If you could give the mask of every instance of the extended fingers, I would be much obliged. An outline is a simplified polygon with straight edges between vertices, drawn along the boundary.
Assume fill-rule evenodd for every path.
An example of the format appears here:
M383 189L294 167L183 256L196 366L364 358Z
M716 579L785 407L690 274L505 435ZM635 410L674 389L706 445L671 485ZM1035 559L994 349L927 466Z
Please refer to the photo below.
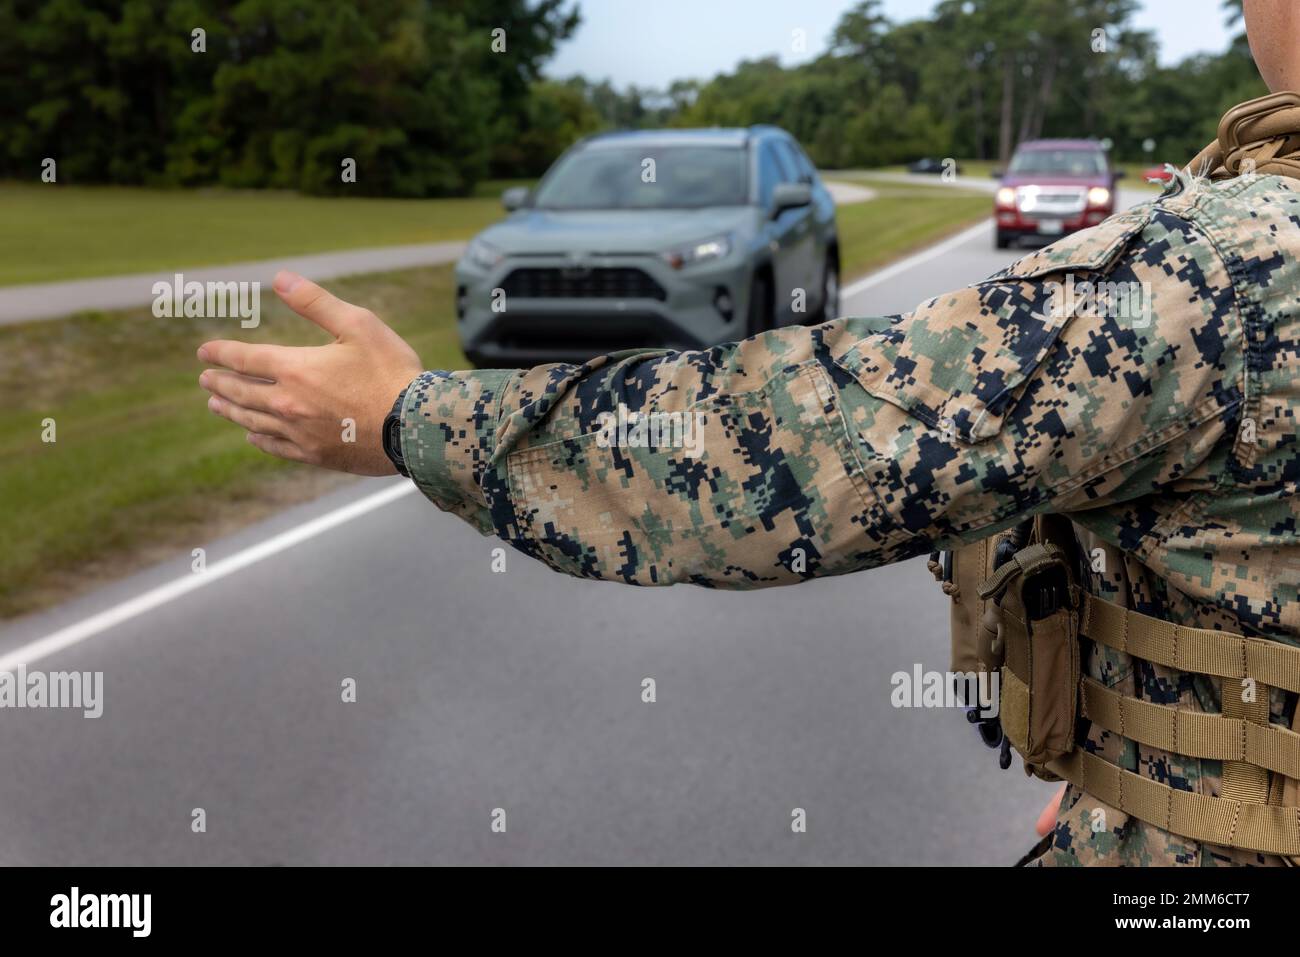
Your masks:
M200 374L199 382L202 387L213 394L234 404L245 408L274 413L276 409L274 398L276 387L267 382L232 372L209 369Z
M252 432L282 438L289 438L283 421L269 414L239 405L213 394L208 401L208 407L210 411Z
M309 462L308 458L301 448L289 440L267 434L250 431L247 435L247 440L261 451L288 460L300 462Z
M225 368L241 374L274 381L279 378L293 350L289 347L261 344L252 344L229 340L215 340L203 344L196 354L200 361Z

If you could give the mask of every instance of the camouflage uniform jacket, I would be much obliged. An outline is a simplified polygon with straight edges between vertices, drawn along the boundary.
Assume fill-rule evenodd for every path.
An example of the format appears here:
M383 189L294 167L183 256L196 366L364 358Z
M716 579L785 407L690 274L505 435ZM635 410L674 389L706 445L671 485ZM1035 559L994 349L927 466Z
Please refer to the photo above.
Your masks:
M618 354L581 365L553 364L526 371L428 372L411 384L403 410L402 451L417 485L434 503L566 574L648 586L687 582L718 588L757 588L867 569L987 536L1037 512L1067 514L1097 569L1086 586L1113 601L1166 620L1300 645L1300 548L1297 544L1300 380L1300 184L1274 175L1213 182L1183 177L1159 198L1032 253L985 281L933 298L903 317L838 319L814 328L786 328L702 352ZM1149 826L1071 787L1040 864L1157 864L1278 863L1278 858L1198 844ZM1085 673L1141 699L1218 713L1219 682L1154 665L1098 646L1085 656ZM1113 763L1177 788L1218 796L1219 762L1171 756L1094 727L1085 746ZM688 414L704 429L697 453L608 430L621 405L630 413ZM1149 313L1088 306L1085 283L1144 289ZM1274 688L1271 720L1288 724L1296 703ZM1105 810L1105 830L1089 827L1096 807ZM1061 295L1072 279L1079 297Z

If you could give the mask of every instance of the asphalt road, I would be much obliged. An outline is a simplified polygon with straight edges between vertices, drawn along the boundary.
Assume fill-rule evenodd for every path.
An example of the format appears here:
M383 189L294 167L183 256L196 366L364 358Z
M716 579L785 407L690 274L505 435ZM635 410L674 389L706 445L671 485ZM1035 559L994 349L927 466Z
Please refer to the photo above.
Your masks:
M360 482L207 546L208 578L196 581L187 555L0 631L0 671L31 653L31 642L55 634L55 646L32 668L104 672L103 717L53 710L0 710L0 864L995 864L1012 862L1033 843L1033 822L1053 788L997 765L957 710L895 709L890 700L892 673L947 668L947 606L921 561L762 593L725 593L689 587L646 589L563 578L511 551L504 574L490 571L495 545L410 492L341 523L338 510L404 482ZM939 252L849 287L847 313L890 314L995 271L1015 254L993 251L989 224L939 246ZM308 526L297 542L275 537L327 514L332 527ZM806 811L807 833L791 833L795 808ZM642 702L642 680L656 680L657 701ZM356 703L342 702L341 682L356 680ZM506 832L491 829L496 808L506 811ZM196 807L206 814L206 832L191 830Z

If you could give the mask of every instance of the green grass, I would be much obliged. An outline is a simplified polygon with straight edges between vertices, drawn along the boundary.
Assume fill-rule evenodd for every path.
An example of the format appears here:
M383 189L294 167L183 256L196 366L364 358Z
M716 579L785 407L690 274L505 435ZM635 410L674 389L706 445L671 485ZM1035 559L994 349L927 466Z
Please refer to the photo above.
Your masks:
M505 214L498 199L502 187L516 183L493 182L481 185L482 194L463 199L409 200L307 197L285 192L220 190L154 190L120 187L94 188L0 182L0 286L195 267L345 249L466 239Z
M992 215L992 200L988 194L942 186L925 187L874 179L867 175L836 175L835 179L860 183L876 191L877 198L869 202L840 206L837 212L841 249L842 270L845 280L850 280L901 255L934 242L939 238Z
M96 188L0 183L0 207L4 212L4 229L0 231L0 286L176 269L353 248L466 239L504 215L498 199L503 188L531 184L530 180L495 180L480 184L472 198L429 200L346 199L305 197L289 193L219 190L171 191L116 187ZM851 233L863 224L925 239L933 225L943 220L950 204L961 220L975 204L937 191L929 198L916 194L925 187L901 187L872 182L883 198L877 203L846 206L839 212L844 229ZM860 230L858 239L846 239L844 244L866 242L867 255L845 255L845 271L867 269L881 259L869 251L879 245L886 257L897 248L892 239L877 243Z
M267 295L260 328L246 331L221 321L155 319L148 308L0 328L0 618L58 602L92 581L124 572L144 561L196 547L221 530L243 524L270 510L268 506L305 498L327 485L301 467L266 457L247 444L240 430L210 414L196 379L202 367L193 354L201 342L218 335L295 344L321 342L321 332ZM439 267L334 281L330 288L345 298L371 306L409 340L430 367L464 367L453 324L451 268ZM55 419L57 442L41 442L42 420Z
M200 342L218 336L296 344L320 342L322 333L266 295L260 328L244 331L228 320L157 319L147 307L0 327L0 617L9 617L61 601L96 583L158 560L179 555L286 503L307 498L342 480L262 455L245 442L242 431L207 412L194 352ZM843 207L839 213L845 280L988 214L989 197L945 189L881 185L877 201ZM446 266L335 280L328 285L339 296L371 308L413 344L428 367L459 368L465 365L455 330L451 268ZM55 419L57 442L41 442L42 420ZM292 210L296 201L269 199L279 215ZM337 202L350 209L358 200ZM184 205L180 195L165 200Z

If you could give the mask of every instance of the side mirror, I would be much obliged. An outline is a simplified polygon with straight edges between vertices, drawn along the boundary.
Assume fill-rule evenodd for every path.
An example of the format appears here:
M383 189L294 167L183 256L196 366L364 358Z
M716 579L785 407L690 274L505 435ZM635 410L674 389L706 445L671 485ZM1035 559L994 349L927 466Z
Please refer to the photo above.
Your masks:
M512 212L526 205L529 199L530 190L526 187L512 187L503 191L501 198L502 205L508 212Z
M1125 170L1121 169L1117 169L1112 172L1113 180L1117 180L1125 178L1127 174Z
M995 168L990 171L991 178L997 179L1001 179L1004 175L1004 171L1000 169Z
M810 205L812 201L812 188L808 183L785 183L777 185L773 191L772 212L772 219L778 216L786 209L801 207Z

